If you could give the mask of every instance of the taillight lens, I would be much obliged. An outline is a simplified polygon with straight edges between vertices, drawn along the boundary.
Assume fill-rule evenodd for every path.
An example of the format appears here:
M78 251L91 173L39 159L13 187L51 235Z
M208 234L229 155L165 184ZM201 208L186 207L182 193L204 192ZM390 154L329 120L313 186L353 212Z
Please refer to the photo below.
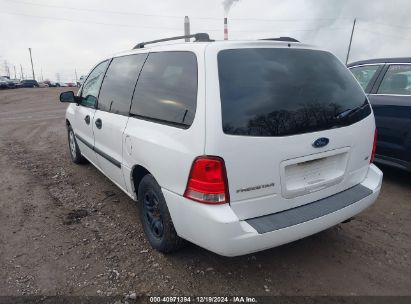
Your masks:
M372 152L370 160L370 163L373 163L375 158L377 143L377 131L375 128L374 139L374 140Z
M192 165L184 197L188 198L195 201L206 204L223 204L229 202L229 196L227 179L224 161L222 158L211 156L203 156L195 159Z

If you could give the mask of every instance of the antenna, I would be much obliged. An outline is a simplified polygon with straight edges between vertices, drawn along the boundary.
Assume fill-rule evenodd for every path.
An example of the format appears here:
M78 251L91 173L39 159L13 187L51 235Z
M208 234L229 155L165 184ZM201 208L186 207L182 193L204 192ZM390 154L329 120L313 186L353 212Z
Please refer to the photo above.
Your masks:
M346 65L348 64L349 58L351 51L352 43L355 30L357 19L356 17L354 20L354 21L352 30L349 44L348 53L347 51Z

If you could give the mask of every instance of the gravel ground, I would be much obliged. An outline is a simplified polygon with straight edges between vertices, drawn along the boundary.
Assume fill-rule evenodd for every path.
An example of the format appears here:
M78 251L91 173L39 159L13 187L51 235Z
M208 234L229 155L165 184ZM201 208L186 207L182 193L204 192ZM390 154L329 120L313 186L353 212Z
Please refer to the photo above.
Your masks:
M129 295L135 293L139 295L267 295L411 295L411 174L383 167L385 175L382 192L376 204L361 214L352 222L340 225L308 238L277 248L251 255L235 258L223 258L191 244L176 254L164 255L152 250L144 238L135 203L91 165L76 166L70 162L64 118L65 105L58 103L59 88L0 90L0 295Z

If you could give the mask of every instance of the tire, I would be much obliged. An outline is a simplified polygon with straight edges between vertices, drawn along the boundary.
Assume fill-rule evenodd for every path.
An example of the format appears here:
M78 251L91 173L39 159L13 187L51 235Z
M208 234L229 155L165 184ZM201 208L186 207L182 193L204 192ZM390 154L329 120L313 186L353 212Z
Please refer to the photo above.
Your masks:
M87 161L82 155L79 148L75 137L74 132L71 126L68 126L68 137L69 151L72 161L77 164L82 164L87 162Z
M160 187L152 175L148 174L143 177L138 188L138 200L140 212L140 218L146 238L154 249L163 253L168 253L176 251L185 245L185 241L177 235L168 209L162 192Z

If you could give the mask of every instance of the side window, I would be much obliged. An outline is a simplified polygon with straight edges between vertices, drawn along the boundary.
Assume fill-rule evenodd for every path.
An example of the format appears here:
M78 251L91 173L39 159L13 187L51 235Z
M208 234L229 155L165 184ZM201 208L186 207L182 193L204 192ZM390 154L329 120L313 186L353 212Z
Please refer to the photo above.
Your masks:
M130 110L130 105L134 90L139 74L147 56L147 54L135 54L137 55L132 55L114 58L111 63L104 78L99 97L98 105L98 109L118 114L128 115Z
M108 62L109 61L104 61L95 67L92 72L88 76L86 81L83 86L81 95L83 98L81 104L85 106L91 107L95 107L97 103L98 94L100 87Z
M161 122L170 123L184 127L189 127L192 123L194 119L197 103L197 61L194 52L168 52L150 53L143 68L137 84L131 107L131 113L137 116L150 119Z
M377 71L380 67L379 65L374 65L372 66L362 66L351 68L350 70L353 74L364 90L365 91L373 78Z
M385 94L406 95L411 95L411 65L391 65L388 70L378 90L378 94Z

